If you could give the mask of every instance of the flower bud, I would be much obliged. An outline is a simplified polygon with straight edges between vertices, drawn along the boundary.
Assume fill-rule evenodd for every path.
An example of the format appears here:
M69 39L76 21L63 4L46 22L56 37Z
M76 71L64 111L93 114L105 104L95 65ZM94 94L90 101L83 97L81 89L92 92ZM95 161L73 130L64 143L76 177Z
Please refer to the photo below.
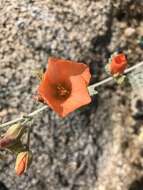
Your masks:
M15 139L20 138L23 134L25 130L25 129L20 123L16 123L18 124L15 124L10 127L9 128L5 134L5 136L9 136L13 139Z
M127 66L127 59L125 55L126 54L120 53L116 55L114 55L111 59L111 63L109 64L109 68L107 68L111 71L110 72L112 75L117 74L123 74L123 73Z
M19 176L23 174L28 168L31 163L32 159L32 152L30 151L24 151L26 152L21 152L17 155L15 169L17 175Z
M7 148L14 145L17 141L23 134L25 130L25 128L20 125L20 123L13 125L10 127L9 128L0 140L0 148Z
M5 137L4 135L4 137L0 139L0 149L8 148L10 146L14 145L16 142L16 140L9 137Z

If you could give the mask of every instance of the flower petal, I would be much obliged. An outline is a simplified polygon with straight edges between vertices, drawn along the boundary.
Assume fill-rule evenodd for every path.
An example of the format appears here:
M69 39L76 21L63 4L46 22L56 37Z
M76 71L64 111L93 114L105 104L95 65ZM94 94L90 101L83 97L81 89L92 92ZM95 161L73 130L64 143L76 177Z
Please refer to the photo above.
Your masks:
M82 63L78 63L73 61L61 59L55 58L49 58L48 63L48 68L45 74L45 78L47 75L52 81L50 82L55 82L67 80L70 76L80 75L88 84L89 82L91 77L88 66Z
M91 102L91 98L88 91L86 83L84 80L80 79L80 77L76 76L74 76L70 78L72 86L72 91L70 97L62 103L62 107L63 109L61 113L59 114L64 117L65 116L71 112L82 106L90 103Z
M42 82L38 89L38 92L40 95L44 100L44 102L48 104L54 111L58 112L58 113L62 111L61 104L62 102L63 101L57 98L56 97L54 93L54 89L55 91L53 84L51 84L49 80L46 80Z

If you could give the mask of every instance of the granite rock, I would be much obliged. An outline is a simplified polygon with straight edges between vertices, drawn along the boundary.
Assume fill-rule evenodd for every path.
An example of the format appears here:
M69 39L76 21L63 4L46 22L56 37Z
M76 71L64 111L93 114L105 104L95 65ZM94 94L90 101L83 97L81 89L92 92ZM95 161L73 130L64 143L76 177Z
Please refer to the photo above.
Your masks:
M128 55L129 64L131 65L143 60L142 50L138 45L137 41L141 34L142 18L142 1L124 0L126 1L102 0L98 1L90 0L23 0L19 1L15 0L0 0L0 109L0 122L4 122L15 118L19 115L31 112L39 106L33 99L33 96L36 92L38 81L32 74L33 70L46 67L48 57L53 56L60 57L83 62L89 65L94 76L91 82L95 82L102 79L107 76L104 71L104 66L108 61L109 56L119 47L123 49ZM74 112L64 119L59 118L53 111L49 109L36 117L33 123L31 139L31 148L34 155L33 163L25 175L18 177L15 176L14 167L14 158L9 156L7 162L0 161L0 189L5 188L4 185L9 189L16 190L72 190L76 189L81 190L129 190L142 189L142 169L143 165L141 136L142 132L142 120L137 120L132 117L133 112L132 105L136 106L137 99L133 104L134 92L130 86L122 88L112 83L99 89L99 95L93 98L92 104ZM123 32L130 27L135 29L136 33L127 38Z

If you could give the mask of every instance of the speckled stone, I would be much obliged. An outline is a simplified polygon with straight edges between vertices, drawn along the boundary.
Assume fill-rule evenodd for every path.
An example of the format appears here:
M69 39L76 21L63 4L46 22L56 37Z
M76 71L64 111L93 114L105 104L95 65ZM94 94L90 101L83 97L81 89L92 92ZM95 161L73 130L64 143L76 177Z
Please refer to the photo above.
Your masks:
M141 22L140 17L142 13L140 9L142 1L133 4L131 0L120 1L104 0L64 0L0 0L0 122L4 122L8 120L13 119L22 114L31 112L39 106L33 99L33 96L36 92L38 81L32 74L33 70L46 67L48 57L53 56L60 57L83 62L89 65L94 76L92 83L107 76L104 71L104 66L107 62L110 55L116 48L121 47L128 54L129 64L133 64L143 59L142 51L137 42L138 35L140 35ZM7 162L0 161L0 180L6 185L8 189L17 190L71 190L75 189L82 190L102 190L100 189L111 190L128 190L133 183L142 176L142 171L137 167L132 166L136 164L142 167L142 161L140 154L141 145L138 141L138 135L134 133L140 125L131 118L131 97L132 92L130 87L124 90L112 85L99 89L99 96L94 98L92 104L76 111L63 119L60 118L50 109L38 115L34 120L31 137L31 148L34 155L33 162L26 174L20 177L15 177L14 166L14 158L9 156ZM124 32L129 26L137 30L136 34L127 39ZM127 147L122 148L125 141L130 142ZM131 151L133 146L138 150L135 154ZM81 172L77 173L81 166ZM131 161L129 157L134 157ZM0 190L2 186L0 183Z

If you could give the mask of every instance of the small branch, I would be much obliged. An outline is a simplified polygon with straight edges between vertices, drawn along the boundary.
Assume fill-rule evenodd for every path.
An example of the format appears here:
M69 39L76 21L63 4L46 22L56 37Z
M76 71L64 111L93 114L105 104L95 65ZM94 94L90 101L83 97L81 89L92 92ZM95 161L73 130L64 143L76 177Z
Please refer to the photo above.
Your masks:
M4 123L0 125L0 128L3 128L14 124L20 122L24 122L26 118L31 117L31 118L44 110L45 110L49 107L46 105L42 106L41 108L39 108L31 113L25 116L20 117L11 121Z
M43 106L40 108L39 108L31 113L27 115L23 116L20 117L11 121L4 123L0 125L0 128L3 128L19 122L24 122L27 117L32 118L39 113L47 109L48 107L49 106L45 105ZM113 77L108 77L110 78L107 78L101 81L89 86L88 89L90 93L90 95L91 95L95 94L93 93L95 90L95 88L103 85L113 80ZM143 66L143 62L141 62L125 70L124 74L126 74L132 71L141 66Z
M94 89L105 84L113 80L113 77L109 77L101 81L89 86L88 89L90 93L90 95L91 95L95 94L93 92L96 90ZM143 62L141 62L125 70L124 74L126 74L136 69L141 66L143 66Z

